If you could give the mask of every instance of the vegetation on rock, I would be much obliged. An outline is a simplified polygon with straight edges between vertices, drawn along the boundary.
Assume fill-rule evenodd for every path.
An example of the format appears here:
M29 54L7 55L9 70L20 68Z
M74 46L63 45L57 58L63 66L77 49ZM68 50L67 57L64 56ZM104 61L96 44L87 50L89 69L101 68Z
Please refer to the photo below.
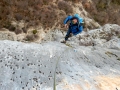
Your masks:
M63 21L66 16L74 13L76 9L73 9L77 7L82 8L78 10L82 11L84 9L89 13L88 17L95 19L95 21L99 22L102 25L109 23L119 24L120 26L120 17L119 19L120 11L120 0L91 0L93 1L85 0L0 0L0 28L6 28L12 31L16 32L16 27L11 25L10 22L13 21L19 21L24 20L26 24L27 23L25 27L23 27L22 32L27 33L27 28L31 27L32 26L41 26L45 29L49 28L58 27L58 26L62 27ZM81 4L82 6L79 5ZM114 18L113 16L114 14ZM20 29L19 31L21 31ZM76 6L77 5L79 6Z

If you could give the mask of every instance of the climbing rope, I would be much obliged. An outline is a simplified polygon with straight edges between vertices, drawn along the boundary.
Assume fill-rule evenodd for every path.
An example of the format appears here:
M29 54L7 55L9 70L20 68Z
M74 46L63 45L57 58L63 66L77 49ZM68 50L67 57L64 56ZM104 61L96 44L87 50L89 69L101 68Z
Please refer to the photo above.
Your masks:
M61 55L62 55L67 51L70 49L68 47L67 50L66 48L64 52L63 50L63 53L59 56L55 67L54 76L54 81L53 86L53 90L56 90L56 72L57 68ZM74 48L70 46L68 46L71 48Z

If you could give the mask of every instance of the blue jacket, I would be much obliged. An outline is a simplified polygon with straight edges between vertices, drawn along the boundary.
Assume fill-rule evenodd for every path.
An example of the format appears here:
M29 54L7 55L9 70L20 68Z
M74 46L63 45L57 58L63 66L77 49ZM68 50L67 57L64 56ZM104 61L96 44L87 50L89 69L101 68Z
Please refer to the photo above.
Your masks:
M76 24L72 24L72 18L75 16L70 16L70 15L64 20L64 24L67 24L68 21L70 21L69 30L68 29L67 36L69 33L73 33L71 34L76 35L82 32L83 30L83 26L79 23L82 23L82 19L80 22L80 20L77 16L76 19L77 17L79 22Z

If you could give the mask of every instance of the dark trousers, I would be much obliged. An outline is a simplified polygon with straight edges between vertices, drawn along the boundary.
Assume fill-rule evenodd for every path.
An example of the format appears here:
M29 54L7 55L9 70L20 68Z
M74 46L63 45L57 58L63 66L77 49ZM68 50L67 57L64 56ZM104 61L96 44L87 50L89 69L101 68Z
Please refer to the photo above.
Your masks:
M72 33L70 29L71 28L69 28L65 37L65 41L67 41L69 37L72 37L71 33Z

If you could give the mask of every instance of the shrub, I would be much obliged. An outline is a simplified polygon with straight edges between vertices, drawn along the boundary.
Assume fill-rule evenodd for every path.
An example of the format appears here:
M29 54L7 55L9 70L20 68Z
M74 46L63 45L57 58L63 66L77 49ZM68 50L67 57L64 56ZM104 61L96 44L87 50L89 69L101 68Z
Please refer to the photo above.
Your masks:
M22 32L27 33L27 29L25 27L21 29L24 31Z
M21 13L17 13L15 14L15 18L18 22L19 21L23 19L23 15L19 14Z
M112 3L119 5L120 5L120 0L112 0Z
M102 1L99 1L97 5L96 4L97 9L102 11L106 9L107 7L107 3Z
M16 28L15 27L11 25L8 29L10 30L8 31L15 31Z
M37 34L38 31L37 30L33 30L32 32L33 34Z
M27 35L26 37L26 41L33 41L34 39L34 35Z
M120 35L117 37L120 38Z
M39 17L41 24L45 27L43 28L52 27L54 25L57 17L57 13L54 8L48 9L51 7L45 7L41 9L40 12L42 12Z
M34 41L38 39L39 37L39 36L35 34L36 35L33 34L31 35L27 35L26 37L26 41Z
M16 28L15 33L18 34L22 33L22 30L21 29L17 29Z
M81 1L79 0L65 0L67 1L71 1L75 3L77 3Z
M72 6L67 3L68 2L63 1L59 1L58 3L58 7L60 10L64 10L66 13L67 14L73 13L73 9Z
M5 21L7 22L4 22L3 27L9 29L11 27L11 23L9 21Z

